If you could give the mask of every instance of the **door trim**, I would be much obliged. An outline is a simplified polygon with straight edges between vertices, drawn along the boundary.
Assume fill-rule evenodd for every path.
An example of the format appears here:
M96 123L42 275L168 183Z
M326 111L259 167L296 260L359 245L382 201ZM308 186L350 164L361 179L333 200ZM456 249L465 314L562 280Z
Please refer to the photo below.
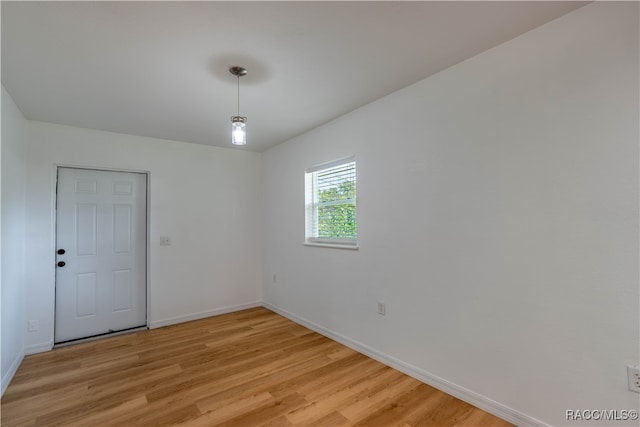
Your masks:
M145 219L146 225L145 229L146 235L145 284L146 294L145 317L145 325L141 328L150 329L151 296L150 275L150 254L151 250L150 243L150 197L151 193L150 182L150 171L96 166L78 165L54 163L52 173L52 194L51 219L52 223L51 232L52 232L50 253L51 259L51 271L54 286L53 293L53 311L50 313L51 317L51 345L50 350L56 347L55 341L56 295L57 288L56 282L55 254L57 247L57 188L58 172L59 168L82 169L96 171L136 173L144 175L146 183L146 214ZM117 335L117 332L111 334L94 337L83 338L69 342L63 345L68 345L81 342L88 340L102 338Z

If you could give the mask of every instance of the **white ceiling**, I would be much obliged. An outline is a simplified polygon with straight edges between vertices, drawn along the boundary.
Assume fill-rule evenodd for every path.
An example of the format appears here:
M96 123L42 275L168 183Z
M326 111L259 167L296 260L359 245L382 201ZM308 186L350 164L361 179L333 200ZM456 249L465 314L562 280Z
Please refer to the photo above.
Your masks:
M581 2L14 2L1 2L2 82L27 119L210 145L230 147L230 116L236 114L236 78L227 71L232 64L246 67L249 74L241 79L241 114L247 116L248 144L244 149L262 151L376 99L415 82L499 44L581 6Z

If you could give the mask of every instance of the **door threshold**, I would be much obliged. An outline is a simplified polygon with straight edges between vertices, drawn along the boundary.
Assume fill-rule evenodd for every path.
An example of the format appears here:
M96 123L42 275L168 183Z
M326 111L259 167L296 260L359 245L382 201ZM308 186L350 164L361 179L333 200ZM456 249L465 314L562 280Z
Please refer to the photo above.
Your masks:
M147 330L149 328L146 326L140 326L136 327L112 332L108 332L88 337L65 341L58 343L54 343L53 349L69 346L76 344L83 343L116 336Z

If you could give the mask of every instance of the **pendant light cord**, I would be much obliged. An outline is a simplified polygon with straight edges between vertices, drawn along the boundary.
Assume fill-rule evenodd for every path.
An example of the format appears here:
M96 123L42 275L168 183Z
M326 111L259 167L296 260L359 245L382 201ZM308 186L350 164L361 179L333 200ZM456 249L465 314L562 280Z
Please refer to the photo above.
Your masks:
M240 88L239 83L240 77L238 74L237 79L237 98L238 110L238 114L236 115L240 116Z

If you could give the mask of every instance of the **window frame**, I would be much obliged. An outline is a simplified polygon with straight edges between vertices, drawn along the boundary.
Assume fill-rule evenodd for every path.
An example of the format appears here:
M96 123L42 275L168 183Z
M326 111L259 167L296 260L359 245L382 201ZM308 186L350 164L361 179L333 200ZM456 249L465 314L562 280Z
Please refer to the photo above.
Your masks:
M358 249L357 208L357 165L355 156L348 157L324 163L305 169L305 236L304 245L311 246L326 247L344 249ZM355 238L336 238L318 237L313 235L314 230L313 225L318 225L318 208L323 206L340 205L346 205L353 204L356 210L356 234ZM356 190L355 198L342 201L318 202L317 179L317 173L340 166L349 164L354 162L354 179Z

